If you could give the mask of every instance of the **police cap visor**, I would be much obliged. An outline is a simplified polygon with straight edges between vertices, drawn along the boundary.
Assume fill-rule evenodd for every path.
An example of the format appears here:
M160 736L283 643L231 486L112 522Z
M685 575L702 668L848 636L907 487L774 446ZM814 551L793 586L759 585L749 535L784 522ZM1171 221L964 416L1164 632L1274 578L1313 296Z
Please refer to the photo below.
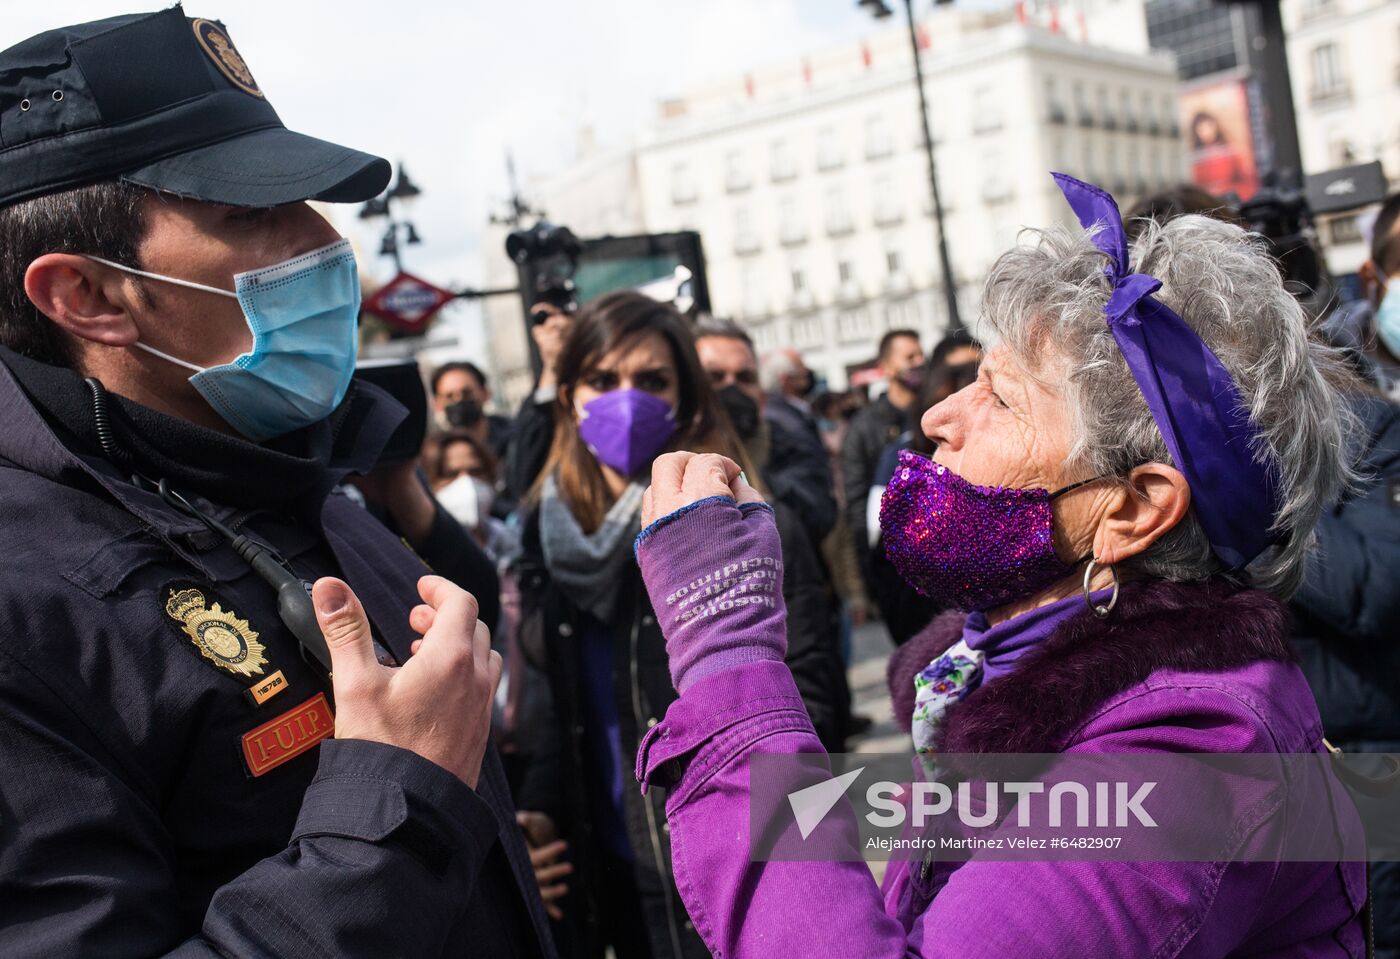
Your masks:
M0 206L102 180L116 179L183 196L226 205L261 207L312 199L334 202L361 202L381 193L391 176L390 164L381 158L291 131L284 126L224 28L218 21L188 18L179 6L153 14L127 15L48 31L0 52Z

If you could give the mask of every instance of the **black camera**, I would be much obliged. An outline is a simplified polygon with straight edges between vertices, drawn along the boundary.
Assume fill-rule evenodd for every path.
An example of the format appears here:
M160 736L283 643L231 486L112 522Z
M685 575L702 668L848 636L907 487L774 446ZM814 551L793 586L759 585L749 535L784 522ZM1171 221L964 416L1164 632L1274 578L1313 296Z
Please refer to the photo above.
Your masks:
M547 303L568 314L577 310L576 289L574 279L582 249L581 243L569 229L540 220L531 228L514 231L506 237L505 252L520 268L523 287L532 303Z
M1238 204L1238 212L1247 229L1262 236L1269 242L1270 252L1280 267L1286 287L1311 315L1325 314L1333 305L1333 280L1317 241L1313 213L1306 193L1296 185L1280 183L1276 177L1266 175L1259 191L1248 200Z

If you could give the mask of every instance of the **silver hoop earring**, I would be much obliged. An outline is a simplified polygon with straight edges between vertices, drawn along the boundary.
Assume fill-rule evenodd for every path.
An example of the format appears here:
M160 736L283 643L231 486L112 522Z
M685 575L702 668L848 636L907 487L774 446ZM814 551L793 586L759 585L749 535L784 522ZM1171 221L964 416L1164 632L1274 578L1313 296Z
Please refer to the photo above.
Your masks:
M1115 565L1109 564L1109 568L1113 576L1112 593L1107 603L1102 605L1096 605L1091 598L1090 582L1097 567L1097 560L1091 558L1086 567L1083 580L1082 591L1085 602L1094 615L1101 619L1106 619L1112 612L1115 607L1119 597L1119 580Z

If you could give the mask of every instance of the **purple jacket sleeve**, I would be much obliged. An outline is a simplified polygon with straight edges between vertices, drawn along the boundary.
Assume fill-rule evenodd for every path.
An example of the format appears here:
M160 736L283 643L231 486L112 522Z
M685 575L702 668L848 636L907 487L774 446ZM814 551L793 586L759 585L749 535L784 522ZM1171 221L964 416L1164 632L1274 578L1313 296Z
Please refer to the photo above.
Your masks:
M823 753L784 663L762 658L717 669L687 685L662 722L648 732L639 747L636 772L643 789L666 788L675 881L699 933L716 957L766 957L800 952L805 957L1001 957L1024 954L1049 957L1223 956L1265 932L1271 919L1264 905L1283 888L1311 889L1322 873L1311 863L1283 868L1267 863L1007 862L973 860L956 871L926 911L918 915L900 915L908 874L901 864L892 864L883 898L859 852L856 828L848 805L821 824L845 861L751 862L750 763L756 753ZM1273 751L1250 707L1232 696L1167 688L1140 695L1132 709L1108 708L1080 733L1074 752L1191 751L1203 728L1221 733L1215 748L1242 752ZM687 515L651 532L642 568L649 584L671 582L725 561L738 535L720 535L711 516L705 537L684 536ZM784 616L780 610L746 626L782 633ZM1319 943L1347 917L1321 916L1316 923ZM722 619L688 632L687 643L704 645L704 629L724 630Z

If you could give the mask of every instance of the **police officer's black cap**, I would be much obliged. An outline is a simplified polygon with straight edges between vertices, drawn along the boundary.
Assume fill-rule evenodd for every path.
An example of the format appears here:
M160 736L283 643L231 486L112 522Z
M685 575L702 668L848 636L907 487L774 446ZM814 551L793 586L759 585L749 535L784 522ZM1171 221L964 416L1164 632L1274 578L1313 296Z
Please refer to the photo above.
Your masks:
M44 32L0 53L0 206L98 181L116 179L204 201L237 206L265 207L309 199L356 203L380 194L392 174L385 159L286 130L219 21L187 18L178 6L157 13L121 16Z

